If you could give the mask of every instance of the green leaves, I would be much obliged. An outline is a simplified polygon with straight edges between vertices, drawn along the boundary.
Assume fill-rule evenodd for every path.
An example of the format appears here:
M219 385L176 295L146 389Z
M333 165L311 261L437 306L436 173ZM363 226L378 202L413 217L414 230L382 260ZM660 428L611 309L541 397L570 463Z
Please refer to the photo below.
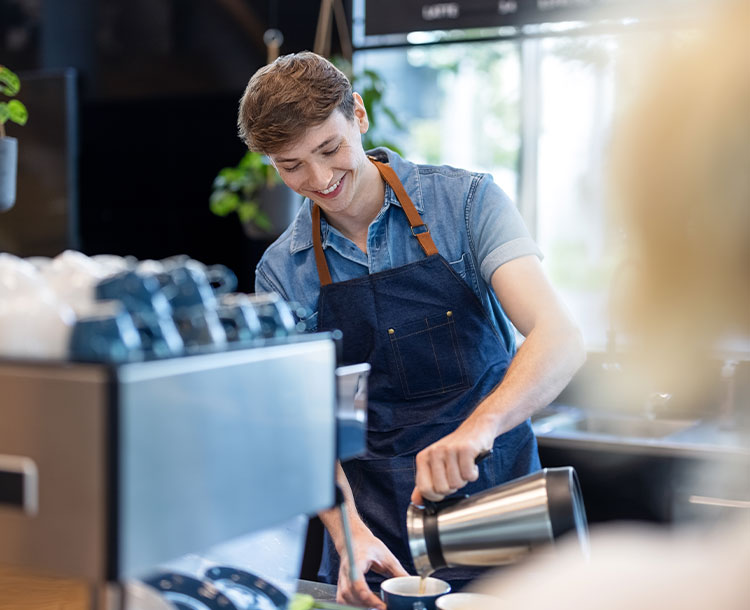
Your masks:
M20 125L24 125L27 121L28 117L28 112L24 104L17 100L12 100L7 103L8 111L10 120Z
M341 56L335 56L331 58L332 63L344 73L352 84L352 88L361 95L370 124L370 128L363 138L363 145L366 151L380 146L385 146L402 155L399 146L380 134L385 121L381 121L381 116L386 117L396 131L404 131L404 126L390 107L386 105L384 98L386 83L382 76L376 70L365 68L360 73L354 74L352 64Z
M381 134L386 119L396 131L403 131L404 127L392 109L388 107L384 99L386 83L382 76L377 71L370 69L364 69L358 74L347 73L354 89L361 95L370 123L370 128L363 138L363 145L366 151L379 146L385 146L401 154L399 146Z
M215 190L210 197L209 205L211 212L219 216L226 216L240 207L240 199L237 193L226 190Z
M0 102L0 123L3 124L10 120L20 125L24 125L27 121L28 117L28 113L26 108L19 100L12 100L8 102Z
M252 201L250 202L241 202L237 210L238 215L242 223L252 223L260 229L269 233L273 228L272 224L267 214L262 210L257 202Z
M282 181L276 171L264 155L249 150L242 158L237 166L224 168L219 171L213 182L213 188L209 203L209 207L212 213L224 217L235 211L242 223L251 223L263 231L271 231L273 227L268 215L260 208L259 197L262 190Z
M0 137L4 137L4 131L3 127L8 120L24 126L28 119L28 112L24 104L18 100L11 100L8 102L0 102ZM18 76L6 67L0 64L0 92L10 97L16 96L20 89L20 82Z
M14 97L20 91L20 81L17 75L5 66L0 65L0 92L9 97Z

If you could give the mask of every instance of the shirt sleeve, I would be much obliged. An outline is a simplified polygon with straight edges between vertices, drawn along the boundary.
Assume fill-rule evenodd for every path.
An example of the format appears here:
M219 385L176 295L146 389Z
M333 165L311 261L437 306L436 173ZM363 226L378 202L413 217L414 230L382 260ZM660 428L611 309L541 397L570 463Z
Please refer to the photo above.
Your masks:
M288 300L286 295L279 285L270 277L266 270L265 266L261 261L256 268L255 275L255 293L267 293L274 292L279 294L283 299Z
M496 185L489 174L483 174L473 196L468 203L468 225L471 242L480 266L480 273L487 284L491 286L491 277L498 267L513 259L528 255L535 255L541 260L543 256L537 245L531 237L515 205L500 187Z

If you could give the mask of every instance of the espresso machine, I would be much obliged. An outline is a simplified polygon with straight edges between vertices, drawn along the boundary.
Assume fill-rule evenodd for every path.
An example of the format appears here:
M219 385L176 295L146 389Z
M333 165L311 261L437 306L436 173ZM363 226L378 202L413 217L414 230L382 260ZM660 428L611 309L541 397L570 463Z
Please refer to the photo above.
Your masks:
M0 360L0 563L86 581L96 590L100 608L106 585L139 577L160 564L276 524L300 514L309 514L334 505L334 467L336 456L336 410L335 345L329 335L298 336L254 348L118 365Z

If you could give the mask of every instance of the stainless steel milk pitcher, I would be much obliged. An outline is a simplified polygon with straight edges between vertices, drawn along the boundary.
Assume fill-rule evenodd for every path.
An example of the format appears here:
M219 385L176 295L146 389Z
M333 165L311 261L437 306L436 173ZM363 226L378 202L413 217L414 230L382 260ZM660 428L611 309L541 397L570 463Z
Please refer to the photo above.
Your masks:
M455 498L422 507L411 505L407 512L407 528L411 553L418 574L425 576L442 567L471 566L497 566L516 562L535 547L550 543L567 532L573 531L577 536L583 552L588 553L588 531L584 505L576 472L572 467L547 468L473 495Z

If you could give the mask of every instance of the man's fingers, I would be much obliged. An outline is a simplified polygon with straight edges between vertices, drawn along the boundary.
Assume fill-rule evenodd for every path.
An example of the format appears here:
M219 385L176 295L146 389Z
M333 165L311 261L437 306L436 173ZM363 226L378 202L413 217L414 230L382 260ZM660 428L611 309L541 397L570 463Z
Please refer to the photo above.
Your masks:
M386 576L408 576L408 574L398 560L393 554L390 553L386 556L383 559L373 564L372 569L379 574Z
M411 503L420 506L424 506L424 500L418 488L416 486L412 492L411 499Z
M451 486L448 480L446 468L446 464L442 455L434 455L429 461L429 465L431 473L432 484L435 494L443 496L453 493L456 489Z
M468 482L468 478L463 475L461 465L459 462L460 454L450 453L444 459L446 477L449 488L453 491L460 489Z
M416 483L417 488L422 497L429 500L433 500L436 495L433 486L430 466L427 458L420 454L417 456Z
M458 462L461 475L465 481L476 481L479 475L479 470L472 452L468 451L462 451L458 456Z
M404 576L409 576L409 574L397 560L392 567L390 572L393 577Z
M363 606L377 608L380 610L385 610L386 607L383 601L370 590L364 578L361 578L352 585L342 591L340 587L337 596L337 602L358 606Z

